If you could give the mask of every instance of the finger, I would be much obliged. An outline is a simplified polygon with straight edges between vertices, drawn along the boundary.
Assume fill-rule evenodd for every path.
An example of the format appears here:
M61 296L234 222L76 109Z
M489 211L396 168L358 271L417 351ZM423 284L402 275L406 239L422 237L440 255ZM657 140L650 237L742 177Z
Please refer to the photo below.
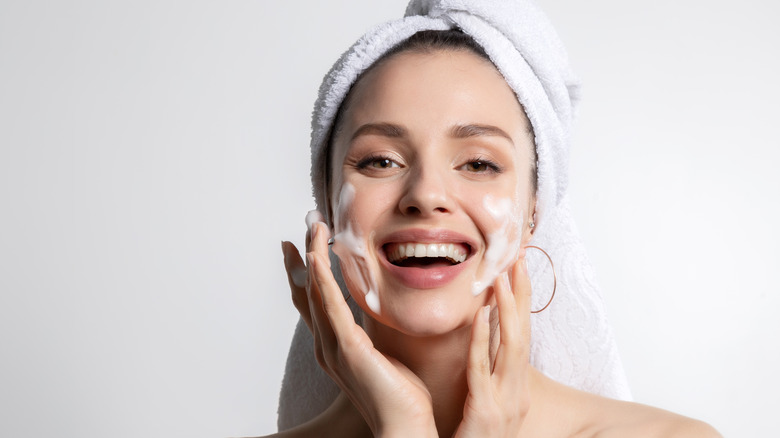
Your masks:
M328 244L329 232L324 222L314 223L312 229L311 250L307 255L309 265L311 284L309 288L312 313L317 329L317 337L314 343L322 349L323 357L326 361L338 352L339 347L343 349L352 338L356 325L351 312L343 297L341 290L330 269L330 264L328 258Z
M321 222L324 223L325 219L323 215L317 210L312 210L307 213L305 218L305 222L307 227L306 240L305 239L306 253L310 252L311 235L315 223Z
M489 322L490 306L486 306L479 309L476 314L473 321L469 349L467 367L467 381L469 392L476 400L487 400L483 397L489 396L491 390L490 377L491 377L489 347Z
M343 297L341 290L338 284L327 266L325 259L320 254L310 253L314 275L318 288L321 293L322 307L325 315L328 319L338 343L345 346L352 338L356 325L352 313Z
M497 279L494 286L494 292L497 304L499 316L499 327L500 341L494 367L494 373L499 377L511 375L520 365L520 360L522 356L521 349L521 324L516 301L514 296L509 286L508 274L504 274Z
M314 340L314 349L317 360L326 371L329 371L325 359L325 351L329 352L333 351L335 339L330 323L323 309L320 289L316 280L312 255L314 254L313 250L316 245L320 228L318 223L309 224L309 215L307 215L307 225L311 225L309 236L309 252L306 253L308 274L306 290L312 322L312 332Z
M307 252L312 252L320 255L326 260L326 264L329 268L329 248L328 241L330 237L330 232L327 226L324 222L316 222L312 224L310 246Z
M324 273L318 272L316 267L318 264L317 255L313 252L308 252L307 257L308 265L310 274L309 278L308 295L310 306L312 310L314 346L315 357L320 365L331 377L335 378L334 371L331 366L338 353L338 348L337 339L329 318L323 305L322 295L317 276Z
M523 255L513 267L511 271L512 288L517 306L518 315L520 323L520 351L522 363L527 365L530 355L531 329L531 322L530 318L531 312L531 303L532 289L527 270L526 258Z
M312 253L306 253L309 276L307 278L307 285L306 289L308 305L310 312L312 323L312 332L314 343L314 348L315 356L319 364L327 371L328 370L323 353L325 349L323 342L323 333L327 333L331 331L327 318L324 314L322 307L319 288L314 277L314 265L312 262Z
M292 302L311 331L312 325L306 290L307 275L308 275L305 265L295 245L287 241L282 241L282 248L285 267L291 292Z

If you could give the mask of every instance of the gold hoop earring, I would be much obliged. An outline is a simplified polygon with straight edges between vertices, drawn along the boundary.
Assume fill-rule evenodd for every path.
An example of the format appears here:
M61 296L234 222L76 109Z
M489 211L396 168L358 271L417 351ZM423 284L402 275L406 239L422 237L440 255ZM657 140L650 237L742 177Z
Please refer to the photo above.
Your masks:
M532 310L531 313L539 313L543 311L550 305L554 298L557 287L557 278L553 262L551 258L547 252L541 248L537 246L529 245L524 248L534 248L540 250L547 258L550 263L553 273L554 284L552 293L550 298L546 305L540 309L535 311Z

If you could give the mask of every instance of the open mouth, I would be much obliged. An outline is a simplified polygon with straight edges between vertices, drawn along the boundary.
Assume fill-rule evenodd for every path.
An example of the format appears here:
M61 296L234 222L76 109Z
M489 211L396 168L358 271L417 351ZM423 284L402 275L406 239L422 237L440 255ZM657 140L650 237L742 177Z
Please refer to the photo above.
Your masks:
M407 243L389 243L383 246L386 255L389 262L395 266L404 267L416 267L420 268L453 266L464 262L467 258L470 252L470 248L467 244L461 243L429 243L409 242Z

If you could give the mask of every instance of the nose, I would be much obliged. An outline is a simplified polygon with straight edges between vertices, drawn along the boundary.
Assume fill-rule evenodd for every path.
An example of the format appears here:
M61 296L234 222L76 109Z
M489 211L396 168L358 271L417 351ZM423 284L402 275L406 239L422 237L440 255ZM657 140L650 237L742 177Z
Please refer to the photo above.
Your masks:
M454 208L454 202L449 193L445 176L431 169L417 169L410 175L405 183L404 192L399 202L399 208L402 214L424 217L430 217L439 214L451 213Z

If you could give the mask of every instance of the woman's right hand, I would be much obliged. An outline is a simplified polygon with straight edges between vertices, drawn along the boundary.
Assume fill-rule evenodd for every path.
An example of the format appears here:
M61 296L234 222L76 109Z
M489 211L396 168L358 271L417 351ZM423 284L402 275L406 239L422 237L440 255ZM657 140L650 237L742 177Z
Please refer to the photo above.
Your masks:
M310 240L307 232L307 253L308 267L304 265L296 247L291 242L283 242L282 247L294 304L312 333L314 338L316 359L320 365L339 386L363 417L375 436L438 436L435 425L431 396L422 381L404 365L374 348L373 343L361 326L355 323L353 316L331 271L328 254L329 231L323 222L313 223Z

